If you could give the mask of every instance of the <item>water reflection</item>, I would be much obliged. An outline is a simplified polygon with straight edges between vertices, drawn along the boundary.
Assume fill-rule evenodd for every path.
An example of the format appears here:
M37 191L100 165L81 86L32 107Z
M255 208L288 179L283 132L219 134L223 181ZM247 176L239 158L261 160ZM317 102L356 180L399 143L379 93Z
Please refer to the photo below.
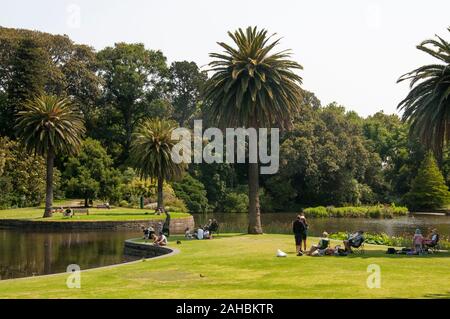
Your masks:
M78 264L82 269L86 269L119 263L132 260L132 257L123 255L124 245L124 240L140 236L140 232L116 231L78 232L36 232L0 229L0 279L5 279L64 272L69 264Z

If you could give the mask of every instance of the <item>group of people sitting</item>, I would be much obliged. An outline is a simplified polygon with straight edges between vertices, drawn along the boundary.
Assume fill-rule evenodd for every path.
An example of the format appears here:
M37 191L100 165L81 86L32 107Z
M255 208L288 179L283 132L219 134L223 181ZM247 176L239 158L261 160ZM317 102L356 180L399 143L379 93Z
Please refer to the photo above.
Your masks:
M343 247L340 245L336 245L334 248L330 246L330 241L329 236L327 232L323 232L322 236L319 241L318 245L312 245L309 251L306 252L307 255L312 256L321 256L325 255L332 256L345 256L351 253L353 253L353 249L359 249L363 244L365 239L364 236L364 231L361 230L349 235L347 239L343 241Z
M164 234L162 229L158 231L157 231L151 226L150 226L146 228L143 226L141 226L144 236L144 240L152 240L154 245L159 246L165 246L169 243L168 242L166 235Z
M185 230L185 237L187 240L196 239L200 240L205 239L212 239L212 233L214 232L218 232L219 225L216 219L209 219L208 224L204 225L204 226L194 230L193 234L188 226Z
M293 230L295 237L297 257L305 254L311 256L322 256L326 255L337 256L345 256L353 252L353 248L362 251L365 239L364 236L364 231L360 230L352 234L349 234L347 239L343 240L343 245L336 245L334 248L330 246L330 240L327 232L323 232L322 236L317 244L312 246L307 252L306 247L306 243L308 226L309 226L304 215L300 214L293 223ZM398 251L393 248L388 249L387 253L394 253L415 255L424 253L429 251L429 249L438 247L439 235L436 229L432 230L430 235L426 238L421 233L420 229L416 229L412 242L412 248L404 248L400 251Z
M439 235L437 231L437 229L433 229L427 239L422 234L420 229L416 229L415 233L413 237L413 248L412 253L415 254L422 254L429 250L431 248L433 248L437 246L439 242Z

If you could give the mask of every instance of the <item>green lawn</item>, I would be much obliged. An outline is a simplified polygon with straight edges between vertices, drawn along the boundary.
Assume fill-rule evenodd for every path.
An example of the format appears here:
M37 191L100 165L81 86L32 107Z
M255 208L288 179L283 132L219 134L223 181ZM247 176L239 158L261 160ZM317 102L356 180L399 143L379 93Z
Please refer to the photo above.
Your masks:
M89 208L89 215L84 214L76 215L71 218L65 217L60 213L55 213L53 217L44 219L42 218L43 212L43 208L24 208L4 210L0 210L0 219L27 219L37 221L83 221L123 221L136 220L159 219L165 218L165 215L159 216L154 214L154 209L143 209L125 208L117 207L119 208L105 209ZM190 214L184 213L179 213L175 212L170 214L172 218L186 217Z
M176 255L161 259L141 261L133 264L82 272L81 289L67 289L66 284L66 274L37 278L0 281L0 298L409 298L442 297L450 298L450 253L439 253L435 255L419 256L388 255L384 254L386 247L368 245L366 254L362 256L356 255L345 257L295 257L292 236L284 235L227 235L213 240L194 241L182 241L182 245L175 245L181 252ZM371 263L381 266L381 288L370 289L365 285L368 275L367 268ZM275 252L279 248L288 253L288 258L275 258ZM177 238L171 238L172 245ZM310 239L311 244L318 239Z

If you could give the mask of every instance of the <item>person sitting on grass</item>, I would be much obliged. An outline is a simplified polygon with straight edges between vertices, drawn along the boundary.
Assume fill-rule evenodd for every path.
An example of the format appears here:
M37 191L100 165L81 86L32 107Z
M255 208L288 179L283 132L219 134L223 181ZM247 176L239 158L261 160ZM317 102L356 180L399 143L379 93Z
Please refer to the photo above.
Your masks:
M141 229L143 232L144 236L144 240L149 240L155 232L152 226L150 226L147 228L144 227L144 225L141 225Z
M193 239L193 235L191 234L190 229L188 226L185 230L185 239L189 240Z
M69 217L72 218L73 216L73 212L72 208L68 207L70 208L67 208L64 214L65 217Z
M310 249L307 253L307 255L311 256L315 251L319 250L319 251L327 249L329 245L330 240L329 242L328 234L327 232L323 232L322 237L319 241L318 245L312 245Z
M415 233L413 237L413 249L415 254L419 254L422 253L423 249L423 243L424 239L421 233L420 229L416 229Z
M161 232L159 236L156 236L156 234L153 234L153 238L154 238L153 244L157 246L166 246L168 242L167 239L167 237L162 233Z
M200 226L195 233L194 236L196 239L201 240L204 238L204 231Z
M203 233L203 239L212 239L212 235L207 227L205 227Z
M364 241L364 235L363 237L364 231L360 230L355 233L350 235L348 239L343 241L345 248L346 252L351 253L352 253L352 247L357 248L361 246Z

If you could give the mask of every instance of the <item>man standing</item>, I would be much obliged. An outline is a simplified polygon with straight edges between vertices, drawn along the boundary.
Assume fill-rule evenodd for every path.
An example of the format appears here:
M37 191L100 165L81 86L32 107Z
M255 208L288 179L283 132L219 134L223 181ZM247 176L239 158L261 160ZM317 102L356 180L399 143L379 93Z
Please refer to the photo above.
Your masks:
M295 238L297 256L302 256L303 254L301 247L302 242L305 237L306 240L306 229L305 225L302 221L300 215L298 215L296 219L293 223L293 231Z

